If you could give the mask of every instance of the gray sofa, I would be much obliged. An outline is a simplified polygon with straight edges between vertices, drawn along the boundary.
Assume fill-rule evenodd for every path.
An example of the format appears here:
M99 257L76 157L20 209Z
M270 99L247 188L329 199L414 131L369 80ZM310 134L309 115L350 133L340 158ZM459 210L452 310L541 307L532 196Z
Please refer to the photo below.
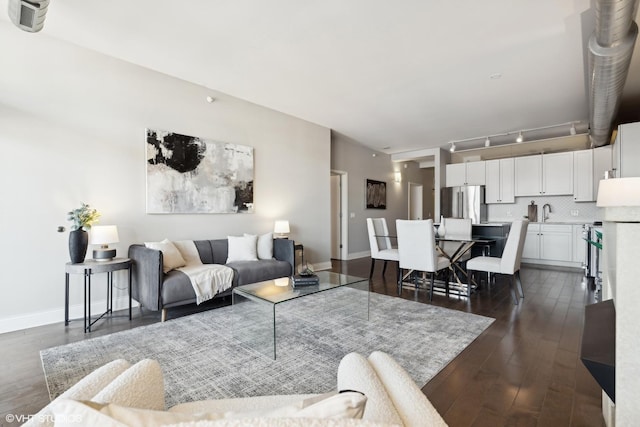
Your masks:
M141 244L134 244L129 247L128 256L133 260L132 269L132 298L140 303L144 308L154 311L162 310L162 322L166 319L167 308L196 303L196 296L188 276L181 271L173 270L164 275L162 252L158 250L148 248ZM294 241L286 239L273 239L273 251L274 259L253 261L239 261L226 264L228 249L228 239L216 239L214 240L198 240L194 241L201 260L205 264L222 264L234 269L233 286L227 290L218 294L215 298L231 295L233 287L276 278L290 276L295 269L295 262Z

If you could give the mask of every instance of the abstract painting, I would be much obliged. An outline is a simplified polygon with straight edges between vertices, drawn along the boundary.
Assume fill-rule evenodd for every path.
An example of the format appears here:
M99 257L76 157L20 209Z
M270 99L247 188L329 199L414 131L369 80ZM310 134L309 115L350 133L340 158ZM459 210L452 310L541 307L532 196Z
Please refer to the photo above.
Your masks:
M147 213L253 213L253 183L254 167L252 147L215 141L166 131L146 129L147 172Z
M366 179L366 209L386 209L386 182Z

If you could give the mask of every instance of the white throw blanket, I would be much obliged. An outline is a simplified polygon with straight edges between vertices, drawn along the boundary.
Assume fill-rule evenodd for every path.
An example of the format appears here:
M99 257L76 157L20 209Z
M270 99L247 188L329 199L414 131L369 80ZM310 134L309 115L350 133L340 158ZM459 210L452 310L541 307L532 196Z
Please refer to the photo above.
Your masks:
M196 264L194 265L187 265L177 269L187 275L190 280L197 298L197 305L212 298L219 293L231 288L234 275L234 270L224 265L214 264Z

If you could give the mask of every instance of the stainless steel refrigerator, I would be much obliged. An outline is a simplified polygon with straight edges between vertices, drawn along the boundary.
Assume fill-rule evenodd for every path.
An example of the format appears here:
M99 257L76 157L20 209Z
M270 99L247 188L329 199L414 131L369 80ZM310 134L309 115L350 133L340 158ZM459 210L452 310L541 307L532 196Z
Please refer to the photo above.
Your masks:
M487 222L487 206L485 203L485 186L460 186L458 187L448 187L442 189L441 198L441 213L445 218L449 217L456 218L471 218L473 224L478 224Z

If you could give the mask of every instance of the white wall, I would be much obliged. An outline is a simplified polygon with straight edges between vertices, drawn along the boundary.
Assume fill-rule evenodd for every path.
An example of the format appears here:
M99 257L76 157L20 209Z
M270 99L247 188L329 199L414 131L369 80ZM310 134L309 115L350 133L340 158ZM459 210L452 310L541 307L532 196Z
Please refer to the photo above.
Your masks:
M2 53L0 81L0 145L2 164L0 168L0 234L3 239L0 274L0 332L63 320L64 292L64 265L68 260L68 233L55 232L58 225L70 226L66 219L66 212L86 201L102 213L101 223L118 225L121 242L116 247L120 256L124 256L130 243L164 239L194 239L217 238L249 232L258 233L271 231L274 219L289 219L292 230L291 237L305 244L305 258L314 263L327 263L330 258L330 133L329 129L186 82L50 38L44 33L28 34L0 20L0 49ZM216 140L253 146L255 163L254 214L202 215L149 215L145 213L145 127L167 130ZM80 277L74 277L71 289L72 316L80 316L82 297ZM94 301L104 298L104 278L97 275ZM208 94L217 99L212 105L204 100ZM125 277L117 275L118 287Z
M385 217L391 234L395 234L395 220L408 218L408 182L423 184L426 191L423 173L416 162L392 162L389 155L372 150L362 145L356 141L336 132L332 132L331 155L331 165L332 169L348 172L348 210L349 214L348 227L348 241L349 259L368 256L370 249L366 224L366 217ZM365 202L365 183L367 178L387 182L387 204L386 209L366 209ZM394 182L394 174L396 170L402 172L402 181L398 183Z

